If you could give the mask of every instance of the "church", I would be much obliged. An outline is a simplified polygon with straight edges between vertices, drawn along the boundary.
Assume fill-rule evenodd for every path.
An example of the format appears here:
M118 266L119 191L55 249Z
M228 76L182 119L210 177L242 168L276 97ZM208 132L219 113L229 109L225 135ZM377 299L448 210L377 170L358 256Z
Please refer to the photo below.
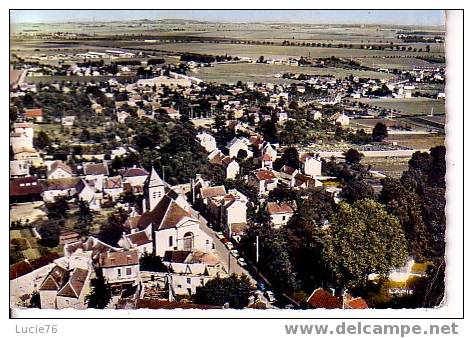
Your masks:
M143 252L152 253L163 258L166 251L186 251L191 252L198 251L208 253L213 252L214 248L213 239L210 232L205 232L201 223L193 213L185 197L177 193L165 182L161 178L153 168L146 185L145 196L143 203L143 212L137 223L137 228L133 230L131 234L125 235L122 241L124 247L130 249L135 248Z

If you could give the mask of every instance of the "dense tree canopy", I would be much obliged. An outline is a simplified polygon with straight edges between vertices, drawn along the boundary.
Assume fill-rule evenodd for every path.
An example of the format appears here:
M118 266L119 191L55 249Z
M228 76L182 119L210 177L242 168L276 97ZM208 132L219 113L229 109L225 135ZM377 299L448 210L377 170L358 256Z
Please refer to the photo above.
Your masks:
M194 297L194 301L199 304L217 305L222 306L227 302L231 308L241 309L247 306L249 301L248 299L254 289L248 277L244 275L238 276L233 273L230 277L224 278L220 278L218 277L209 281L203 286L197 287Z
M386 274L392 269L404 265L407 258L407 245L403 230L398 220L394 217L388 214L382 205L372 200L364 199L351 205L341 202L339 211L333 216L324 251L324 257L337 284L350 287L361 286L365 284L370 273Z

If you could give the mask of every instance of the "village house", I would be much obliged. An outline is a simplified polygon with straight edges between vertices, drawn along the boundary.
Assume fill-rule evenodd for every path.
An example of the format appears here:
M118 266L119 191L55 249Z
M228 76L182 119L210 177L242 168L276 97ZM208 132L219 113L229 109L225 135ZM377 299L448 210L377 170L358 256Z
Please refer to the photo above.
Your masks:
M134 228L131 233L127 234L123 234L122 238L119 240L118 245L128 250L136 250L142 255L146 253L149 254L153 254L153 241L151 237L151 233L144 231L137 231Z
M225 156L219 149L215 149L208 157L210 163L215 164L222 166L225 170L225 179L235 179L239 173L240 167L237 161L233 158L229 156Z
M336 113L331 116L330 117L330 121L335 124L339 123L342 127L346 127L349 125L350 121L349 117L347 116L343 113L337 112L339 113Z
M103 186L103 191L104 193L112 198L112 200L116 200L120 195L123 191L123 185L121 176L116 176L114 177L109 177L104 179Z
M76 177L66 178L44 180L41 181L42 189L42 197L44 202L54 202L58 196L70 197L74 196L77 192L76 188L80 180L80 179Z
M263 146L262 150L262 154L268 154L273 162L276 160L277 156L277 150L268 142Z
M280 183L286 186L293 188L295 185L295 178L298 173L299 175L299 170L286 165L285 165L280 169L279 173Z
M142 168L138 168L134 167L134 168L127 169L122 175L124 185L127 184L129 185L133 193L143 193L143 188L146 181L149 175L147 171Z
M77 185L76 189L79 201L84 201L88 203L89 207L93 210L97 210L101 209L101 202L103 198L103 195L100 189L99 189L94 185L94 181L81 179Z
M294 209L289 202L280 202L282 203L274 202L268 202L266 210L271 219L271 222L274 228L278 229L286 225L290 219L294 214Z
M35 108L31 109L25 109L25 118L28 120L32 120L32 121L40 123L43 122L43 110L40 108Z
M261 165L261 168L273 169L273 161L271 155L267 153L266 153L259 157L258 159Z
M27 177L15 178L10 181L9 189L10 193L10 203L19 203L36 201L41 200L41 195L43 191L43 187L39 183L37 177Z
M76 117L74 116L65 116L61 118L61 124L64 126L73 126Z
M206 151L210 153L216 149L217 147L215 138L211 135L207 133L203 132L201 133L200 133L196 136L201 146L205 148Z
M47 178L50 179L54 179L69 178L73 177L73 172L70 166L67 165L61 161L56 161L52 163L51 163L47 172Z
M100 253L98 261L98 266L101 270L106 281L113 289L121 289L126 286L132 286L139 283L140 275L139 258L140 256L137 250L130 250L128 251L117 251L115 252L109 251L105 253Z
M83 163L83 171L85 178L88 182L93 182L96 189L101 191L103 188L103 182L106 177L108 177L109 173L108 167L106 163Z
M264 169L259 169L250 173L248 177L248 184L254 186L257 190L260 197L267 194L272 190L276 188L278 183L278 178L272 170Z
M251 150L250 151L248 145L250 144L248 139L247 139L243 137L236 138L238 137L234 137L226 146L226 148L228 152L229 157L233 158L237 157L239 152L242 151L246 152L246 154L245 158L254 156Z
M310 176L314 178L317 176L321 176L322 163L320 159L312 154L308 153L300 154L299 161L301 164L301 171L306 175Z
M196 251L166 251L163 257L163 263L173 272L168 276L168 281L174 295L194 295L197 287L203 286L210 280L218 276L222 277L226 276L223 265L217 256L211 253Z
M22 177L29 176L30 174L30 167L31 167L30 163L24 160L13 160L9 162L10 173L10 177L14 178L15 177Z

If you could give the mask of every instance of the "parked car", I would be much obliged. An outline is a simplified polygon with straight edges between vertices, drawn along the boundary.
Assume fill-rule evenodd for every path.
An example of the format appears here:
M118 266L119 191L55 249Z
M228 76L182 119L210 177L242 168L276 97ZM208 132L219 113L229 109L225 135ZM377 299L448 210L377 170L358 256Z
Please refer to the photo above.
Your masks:
M246 261L245 262L244 258L241 257L237 259L238 264L243 267L247 266Z
M276 299L272 291L267 291L266 290L265 295L271 304L272 303L276 301Z
M230 250L231 254L235 257L238 257L239 253L238 250L234 249Z
M232 250L234 247L232 242L228 241L229 242L225 243L226 247L230 250Z
M225 237L223 233L221 232L216 232L216 237L219 239L223 239Z

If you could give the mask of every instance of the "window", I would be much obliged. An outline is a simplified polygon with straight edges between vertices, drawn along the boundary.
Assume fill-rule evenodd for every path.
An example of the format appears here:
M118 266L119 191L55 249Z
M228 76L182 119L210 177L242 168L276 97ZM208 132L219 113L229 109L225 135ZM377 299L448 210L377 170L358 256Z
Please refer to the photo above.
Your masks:
M120 279L121 275L121 270L119 267L117 270L117 277L119 277Z
M173 245L173 236L169 236L169 246L172 247Z
M285 221L286 220L286 216L282 216L282 221Z
M128 267L127 269L126 267L126 275L131 275L132 273L132 268Z
M177 287L178 288L182 288L182 285L178 284Z
M187 278L187 284L191 284L191 278Z

